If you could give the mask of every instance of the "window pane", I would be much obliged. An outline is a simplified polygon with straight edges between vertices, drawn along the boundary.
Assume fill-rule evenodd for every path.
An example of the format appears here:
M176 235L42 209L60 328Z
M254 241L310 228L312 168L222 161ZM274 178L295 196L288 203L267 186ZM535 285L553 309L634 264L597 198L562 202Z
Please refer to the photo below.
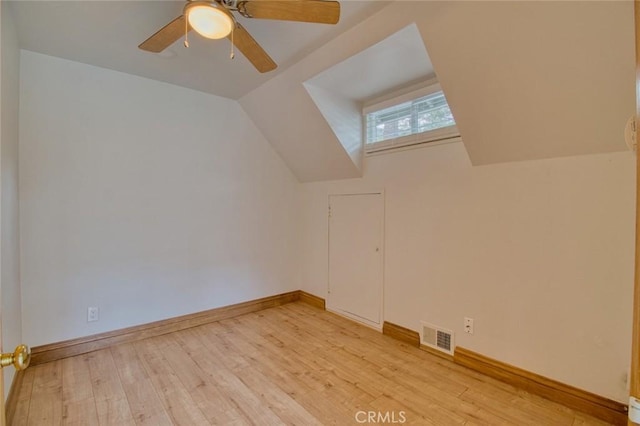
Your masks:
M455 125L455 121L442 91L439 91L424 97L370 113L366 115L366 143L373 143L437 129Z
M433 94L415 101L414 106L416 113L416 120L417 118L415 133L419 133L444 127L455 125L455 121L442 91Z
M368 130L367 139L367 143L375 142L412 134L412 124L411 120L412 112L412 102L407 102L383 110L368 114L367 117L367 126Z

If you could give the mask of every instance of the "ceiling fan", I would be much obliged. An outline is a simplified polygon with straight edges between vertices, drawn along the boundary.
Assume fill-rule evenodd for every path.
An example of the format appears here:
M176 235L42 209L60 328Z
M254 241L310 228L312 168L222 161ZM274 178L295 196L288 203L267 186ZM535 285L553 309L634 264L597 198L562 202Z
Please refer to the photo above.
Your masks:
M237 22L232 12L237 12L245 18L252 18L317 23L336 24L340 16L340 5L338 1L322 0L218 0L204 1L188 0L183 9L183 14L166 25L138 46L141 50L158 53L164 50L184 35L185 39L185 46L188 47L187 33L192 29L204 37L211 39L229 38L234 46L251 62L258 71L262 73L274 70L278 66L247 31L244 27Z

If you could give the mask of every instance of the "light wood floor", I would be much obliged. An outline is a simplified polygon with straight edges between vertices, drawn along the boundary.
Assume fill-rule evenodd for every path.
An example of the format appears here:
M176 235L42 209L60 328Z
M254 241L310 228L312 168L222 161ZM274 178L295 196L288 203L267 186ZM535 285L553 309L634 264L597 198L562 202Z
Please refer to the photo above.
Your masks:
M191 329L41 365L26 370L13 425L209 425L280 424L313 425L326 424L349 425L365 419L368 411L380 412L388 422L406 420L405 424L470 425L602 425L600 421L478 374L337 316L298 302Z

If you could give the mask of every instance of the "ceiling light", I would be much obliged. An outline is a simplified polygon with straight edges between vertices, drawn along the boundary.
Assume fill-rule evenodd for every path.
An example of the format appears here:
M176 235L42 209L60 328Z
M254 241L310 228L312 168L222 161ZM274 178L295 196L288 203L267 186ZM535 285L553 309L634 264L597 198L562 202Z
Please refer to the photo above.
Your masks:
M220 39L229 35L234 27L234 21L232 15L223 7L214 2L193 1L187 3L184 9L184 13L187 18L189 25L198 33L204 37L211 39Z

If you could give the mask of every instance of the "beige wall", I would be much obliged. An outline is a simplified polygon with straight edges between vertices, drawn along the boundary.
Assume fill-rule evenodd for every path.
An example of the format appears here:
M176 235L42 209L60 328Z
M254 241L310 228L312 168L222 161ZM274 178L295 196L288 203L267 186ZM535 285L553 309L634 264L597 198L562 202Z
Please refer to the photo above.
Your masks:
M297 181L235 101L121 73L22 50L20 121L20 194L21 268L24 316L24 338L33 346L154 321L297 289L295 233ZM100 307L100 321L87 323L88 306Z
M327 196L331 193L385 190L384 319L417 331L421 320L453 330L458 345L554 379L620 401L626 401L625 377L629 367L633 276L634 227L634 161L631 152L603 154L472 167L461 142L366 158L364 179L302 184L301 206L302 266L303 289L327 298ZM462 330L464 316L475 318L475 334L466 336Z
M0 255L2 315L2 344L5 351L11 351L22 341L21 298L19 267L18 198L18 134L19 76L19 54L16 30L11 19L11 10L7 2L1 2L1 37L1 82L0 93L1 97L0 174ZM13 369L4 369L5 396L7 396L14 373Z

